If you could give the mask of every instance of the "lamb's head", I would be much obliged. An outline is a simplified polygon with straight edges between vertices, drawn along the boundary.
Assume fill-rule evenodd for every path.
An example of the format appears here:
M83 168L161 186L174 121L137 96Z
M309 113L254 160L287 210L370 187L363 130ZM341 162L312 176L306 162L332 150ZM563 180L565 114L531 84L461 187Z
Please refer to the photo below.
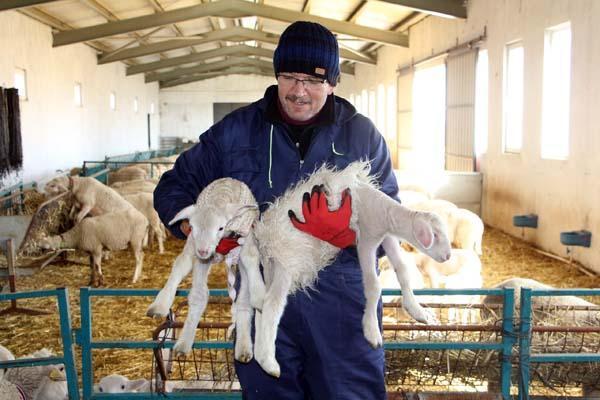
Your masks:
M97 391L101 393L116 393L139 392L149 391L149 380L142 378L134 380L130 380L126 377L118 374L113 374L102 378L97 386Z
M60 235L55 235L57 236L42 236L37 242L38 246L43 249L47 249L52 250L60 249L62 241Z
M237 204L207 205L203 206L196 204L187 207L180 211L169 223L171 225L176 222L182 220L187 219L191 228L191 232L188 239L193 241L196 256L200 259L205 261L210 259L215 253L216 248L221 239L233 233L229 228L231 222L250 209L252 207Z
M434 213L417 211L412 215L412 238L407 237L406 239L421 252L432 258L438 262L444 262L450 259L451 255L451 245L447 233L447 229L446 225L440 217Z
M65 370L64 364L56 364L52 365L43 365L34 367L42 380L41 381L36 392L35 399L57 399L62 400L68 398L68 393ZM56 355L51 350L44 348L33 353L31 357L34 358L48 358Z
M51 196L55 196L64 192L69 191L70 184L69 180L70 178L66 176L61 176L54 178L48 182L44 186L44 191L47 195Z

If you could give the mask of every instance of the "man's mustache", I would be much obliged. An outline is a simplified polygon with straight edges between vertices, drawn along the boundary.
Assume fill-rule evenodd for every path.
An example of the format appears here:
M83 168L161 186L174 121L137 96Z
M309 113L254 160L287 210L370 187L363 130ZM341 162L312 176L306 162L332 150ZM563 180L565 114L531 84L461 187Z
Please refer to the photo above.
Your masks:
M303 103L310 104L311 102L310 98L293 95L290 95L286 96L286 99L292 102L299 102Z

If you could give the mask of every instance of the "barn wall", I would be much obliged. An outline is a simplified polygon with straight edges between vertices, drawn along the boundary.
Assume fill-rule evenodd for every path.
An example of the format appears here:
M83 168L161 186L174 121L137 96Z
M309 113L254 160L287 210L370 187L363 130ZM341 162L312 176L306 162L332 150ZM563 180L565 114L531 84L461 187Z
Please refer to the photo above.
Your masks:
M205 131L213 125L213 103L247 103L256 101L262 97L267 87L276 83L275 78L255 75L232 75L228 76L209 79L160 90L161 136L176 136L196 140Z
M470 0L468 8L469 20L463 21L429 17L410 28L410 49L383 47L378 53L378 65L374 67L362 65L356 66L356 79L343 82L339 90L349 95L359 93L364 89L373 90L379 82L395 82L397 67L407 65L411 59L418 60L479 36L487 28L486 46L489 52L489 145L482 161L482 171L484 175L483 216L485 222L517 236L521 236L521 229L512 227L512 215L532 212L539 215L539 229L525 232L525 238L544 249L565 257L566 249L559 241L559 232L568 230L587 229L593 232L592 248L575 248L573 255L576 260L600 272L600 159L597 155L600 150L600 48L598 41L600 34L600 2L593 0L504 0L500 1ZM544 29L571 20L572 44L570 155L567 161L543 160L540 155ZM525 52L523 149L520 154L505 154L502 150L502 93L504 44L522 38Z
M22 68L27 71L28 100L20 102L24 161L21 177L26 181L35 180L53 173L57 170L81 165L83 160L103 159L107 155L124 154L148 149L147 128L147 116L152 102L158 110L158 87L157 83L145 84L142 75L125 77L125 64L119 62L106 65L96 65L96 51L85 45L81 44L52 48L51 28L16 12L1 12L0 17L0 85L12 88L15 67ZM156 111L152 118L152 146L158 149L159 125L159 115ZM83 107L77 107L74 103L74 82L82 83ZM109 95L112 90L116 93L117 105L115 112L109 108ZM138 114L133 112L133 103L136 95L140 104ZM0 187L10 184L7 179Z

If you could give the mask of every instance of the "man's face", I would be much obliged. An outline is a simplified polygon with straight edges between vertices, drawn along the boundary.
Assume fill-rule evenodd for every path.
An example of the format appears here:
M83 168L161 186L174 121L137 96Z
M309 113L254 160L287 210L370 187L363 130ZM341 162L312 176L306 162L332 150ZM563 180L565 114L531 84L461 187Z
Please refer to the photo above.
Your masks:
M334 87L327 82L314 76L300 73L282 73L278 74L278 95L280 103L287 114L291 119L298 121L306 121L312 118L320 112L324 105L328 96L333 92ZM304 80L304 82L300 82L295 79Z

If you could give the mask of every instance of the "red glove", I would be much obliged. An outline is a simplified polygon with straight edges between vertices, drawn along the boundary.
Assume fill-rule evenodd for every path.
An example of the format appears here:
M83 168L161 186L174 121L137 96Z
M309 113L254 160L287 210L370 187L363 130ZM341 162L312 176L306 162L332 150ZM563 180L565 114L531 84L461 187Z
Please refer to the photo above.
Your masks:
M302 211L305 222L300 222L292 210L287 211L293 225L298 229L317 238L326 241L335 246L341 248L345 248L354 245L356 241L356 234L349 226L352 210L351 206L352 202L351 196L348 189L343 193L339 209L334 211L329 211L325 194L323 192L323 185L313 187L311 194L305 192L303 198Z
M233 249L238 246L239 246L238 240L239 236L231 236L233 237L222 238L218 244L216 248L216 252L222 254L222 255L226 255Z

